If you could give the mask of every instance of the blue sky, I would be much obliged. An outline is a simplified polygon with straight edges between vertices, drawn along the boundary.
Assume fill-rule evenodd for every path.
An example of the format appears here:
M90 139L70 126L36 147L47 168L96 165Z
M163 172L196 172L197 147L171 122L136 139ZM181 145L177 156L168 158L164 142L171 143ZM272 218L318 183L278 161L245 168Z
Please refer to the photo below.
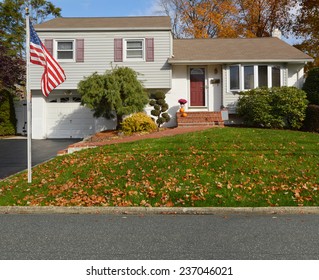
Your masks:
M155 15L157 10L157 0L50 0L54 5L61 8L63 17L107 17L130 16L134 16Z
M61 8L63 17L108 17L131 16L140 16L155 15L159 15L158 0L50 0L54 5ZM296 41L294 38L282 38L286 41L291 44Z

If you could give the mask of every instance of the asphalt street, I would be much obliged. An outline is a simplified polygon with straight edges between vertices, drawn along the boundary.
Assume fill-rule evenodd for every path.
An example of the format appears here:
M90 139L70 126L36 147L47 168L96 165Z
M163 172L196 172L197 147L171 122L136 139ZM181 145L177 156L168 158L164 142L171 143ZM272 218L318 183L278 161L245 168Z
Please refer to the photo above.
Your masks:
M121 260L125 259L138 260L181 260L185 259L228 260L278 260L282 259L307 260L319 260L319 215L259 215L253 214L205 215L112 215L90 214L86 215L52 214L48 215L36 214L27 215L3 214L0 217L0 259L7 260L43 259L47 260L70 259L77 260L88 259L103 260L107 259Z
M7 177L23 170L27 169L27 139L0 139L0 179ZM46 161L56 156L58 151L65 149L69 145L76 142L81 141L78 139L54 139L50 140L33 140L31 145L32 149L32 166L33 166Z

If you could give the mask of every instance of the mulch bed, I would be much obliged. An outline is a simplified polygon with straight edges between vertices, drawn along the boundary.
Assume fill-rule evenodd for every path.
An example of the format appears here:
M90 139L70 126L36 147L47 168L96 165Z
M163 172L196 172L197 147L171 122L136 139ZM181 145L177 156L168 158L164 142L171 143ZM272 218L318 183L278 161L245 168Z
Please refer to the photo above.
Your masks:
M160 138L166 136L171 136L190 132L199 131L212 128L208 126L197 126L195 127L184 127L166 128L162 128L158 131L150 133L137 133L130 135L126 135L116 130L111 130L99 132L92 136L84 140L84 142L97 143L105 142L105 144L110 144L110 142L114 143L118 143L129 142L144 139L156 138Z

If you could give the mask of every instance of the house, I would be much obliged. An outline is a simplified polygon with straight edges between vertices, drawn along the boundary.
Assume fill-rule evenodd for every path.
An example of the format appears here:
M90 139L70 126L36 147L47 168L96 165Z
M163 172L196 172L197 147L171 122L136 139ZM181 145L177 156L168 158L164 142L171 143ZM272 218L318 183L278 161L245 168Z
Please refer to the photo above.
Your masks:
M172 39L170 18L165 16L151 16L149 17L87 18L57 18L35 26L37 33L48 49L59 62L66 74L67 80L56 89L46 98L41 94L40 84L43 68L36 65L30 67L30 85L32 96L32 135L33 139L56 138L83 138L105 129L114 129L116 125L115 120L95 119L90 109L80 105L81 98L77 91L77 85L80 80L96 71L100 73L115 66L129 66L140 74L139 78L150 93L158 91L165 92L172 120L166 125L177 126L176 112L179 108L178 99L183 98L187 100L186 111L190 114L194 112L208 113L215 112L220 113L222 108L227 108L230 114L234 113L239 91L261 86L292 86L301 87L303 82L303 68L305 63L313 59L278 38L232 39ZM144 108L148 113L151 108Z

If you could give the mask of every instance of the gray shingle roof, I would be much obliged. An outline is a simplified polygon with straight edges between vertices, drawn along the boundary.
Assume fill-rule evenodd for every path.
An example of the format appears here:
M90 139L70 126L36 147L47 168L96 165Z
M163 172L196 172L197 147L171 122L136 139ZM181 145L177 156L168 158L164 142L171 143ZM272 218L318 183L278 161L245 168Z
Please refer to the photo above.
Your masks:
M253 62L257 61L262 62L274 62L279 61L283 62L306 61L311 61L312 58L292 46L277 38L269 38L233 39L176 39L173 43L173 58L169 59L169 62L173 64L195 62Z
M173 64L201 63L254 62L299 62L312 61L312 58L292 46L277 38L268 38L226 39L175 39L173 42L173 57L168 60ZM35 26L36 31L67 31L118 30L171 30L171 24L169 16L143 16L139 17L102 17L56 18Z
M95 30L112 29L110 30L119 29L160 29L171 30L171 24L169 16L144 16L142 17L86 17L80 18L74 17L66 17L56 18L48 21L41 24L35 25L35 29L40 31L49 30L86 30L90 29Z

